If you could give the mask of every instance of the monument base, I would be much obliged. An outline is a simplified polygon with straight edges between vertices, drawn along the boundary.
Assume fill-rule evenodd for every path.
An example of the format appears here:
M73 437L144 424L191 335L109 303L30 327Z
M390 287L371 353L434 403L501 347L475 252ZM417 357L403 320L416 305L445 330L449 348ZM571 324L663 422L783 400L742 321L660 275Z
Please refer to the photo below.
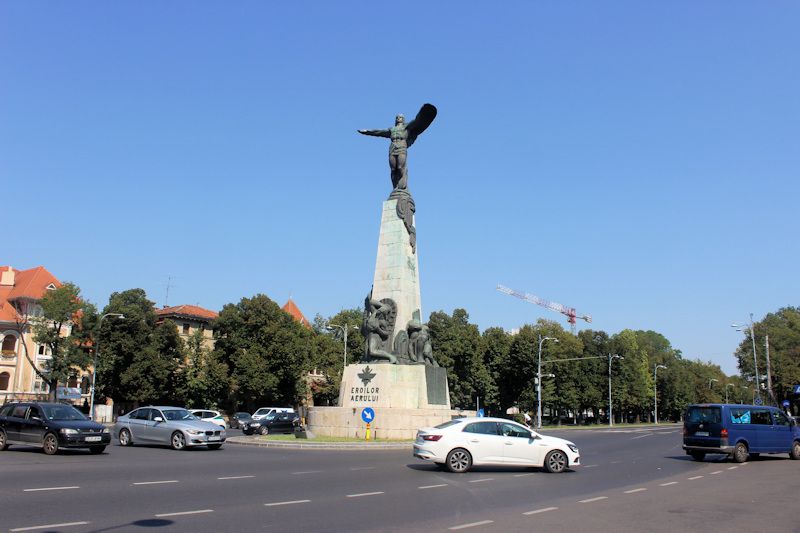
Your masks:
M434 426L459 416L468 416L467 412L451 410L446 372L444 368L425 365L396 365L376 363L360 363L346 366L340 389L339 407L309 407L307 422L309 428L318 435L359 438L365 438L366 424L360 416L364 408L369 407L374 410L375 416L370 428L374 439L413 439L419 428Z

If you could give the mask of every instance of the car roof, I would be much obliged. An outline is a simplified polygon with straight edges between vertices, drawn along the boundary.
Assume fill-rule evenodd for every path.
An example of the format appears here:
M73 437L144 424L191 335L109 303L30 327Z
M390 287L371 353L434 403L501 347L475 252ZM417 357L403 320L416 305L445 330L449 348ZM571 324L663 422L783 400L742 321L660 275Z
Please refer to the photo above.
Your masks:
M452 420L466 423L477 422L503 422L501 423L511 422L519 425L523 425L511 420L502 418L490 417L463 417L461 418L452 419Z

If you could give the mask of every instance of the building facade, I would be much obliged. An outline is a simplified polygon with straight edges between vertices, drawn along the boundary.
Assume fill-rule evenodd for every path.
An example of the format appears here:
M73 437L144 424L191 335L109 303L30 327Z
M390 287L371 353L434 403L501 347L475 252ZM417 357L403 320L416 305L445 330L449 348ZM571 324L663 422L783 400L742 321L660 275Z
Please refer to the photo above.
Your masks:
M204 347L210 350L214 349L213 328L213 321L218 317L218 313L198 306L188 305L179 305L181 306L166 307L156 310L158 324L166 320L170 320L175 324L184 343L188 343L190 337L198 331L202 332L203 343Z

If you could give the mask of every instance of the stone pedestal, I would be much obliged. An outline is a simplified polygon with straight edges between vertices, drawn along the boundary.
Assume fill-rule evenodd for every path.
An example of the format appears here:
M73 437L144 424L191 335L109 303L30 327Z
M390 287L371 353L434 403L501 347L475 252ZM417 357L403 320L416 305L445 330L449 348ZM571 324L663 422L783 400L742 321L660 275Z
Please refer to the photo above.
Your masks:
M390 338L393 340L398 331L405 330L410 320L414 319L422 321L422 316L418 267L418 258L411 245L409 233L402 219L397 216L397 199L390 199L383 202L383 206L377 255L372 290L372 299L377 300L388 298L394 301L397 307L397 312L394 330Z

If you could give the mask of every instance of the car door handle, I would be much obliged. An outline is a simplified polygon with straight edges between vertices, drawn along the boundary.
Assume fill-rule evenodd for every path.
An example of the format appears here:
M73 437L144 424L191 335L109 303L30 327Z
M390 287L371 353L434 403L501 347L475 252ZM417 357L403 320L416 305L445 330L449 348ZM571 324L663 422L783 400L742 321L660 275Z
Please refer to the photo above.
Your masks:
M478 443L480 442L479 439L471 439L470 442L473 443Z
M513 442L508 442L508 441L503 444L508 445L510 446L513 445Z

